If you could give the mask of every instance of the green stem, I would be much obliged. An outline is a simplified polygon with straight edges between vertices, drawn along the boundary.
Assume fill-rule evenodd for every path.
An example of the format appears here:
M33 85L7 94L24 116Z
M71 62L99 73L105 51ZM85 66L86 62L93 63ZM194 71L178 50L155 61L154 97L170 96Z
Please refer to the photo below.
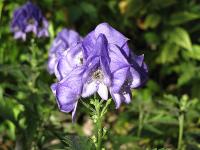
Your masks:
M178 144L178 148L176 149L181 150L182 148L183 134L184 120L184 115L182 112L181 114L178 119L179 119L179 131Z
M0 4L0 22L1 20L1 16L3 9L3 2L5 1L1 1Z
M4 1L0 1L0 26L3 26L1 24L2 20L2 16L3 6ZM1 40L2 32L2 31L0 31L0 38Z
M95 98L95 107L97 119L96 130L97 145L97 150L100 150L101 149L102 135L102 118L101 114L100 110L101 112L101 107L102 101L98 101L100 100L96 99L96 95Z
M144 113L142 109L141 108L140 106L139 113L139 123L138 127L137 136L140 137L141 136L141 132L143 127L143 121Z
M98 118L97 127L97 138L98 136L97 141L97 150L100 150L101 149L102 137L102 118L100 118L102 117Z
M103 130L103 126L102 126L104 119L106 113L109 105L111 103L111 99L108 99L106 102L106 104L104 104L105 101L103 100L99 101L97 97L96 99L96 96L94 96L94 100L93 98L90 102L94 107L94 109L89 106L86 104L84 104L87 108L91 110L92 111L91 115L92 114L93 123L95 124L95 134L94 143L97 150L101 150L102 146L102 141L106 133L106 130Z

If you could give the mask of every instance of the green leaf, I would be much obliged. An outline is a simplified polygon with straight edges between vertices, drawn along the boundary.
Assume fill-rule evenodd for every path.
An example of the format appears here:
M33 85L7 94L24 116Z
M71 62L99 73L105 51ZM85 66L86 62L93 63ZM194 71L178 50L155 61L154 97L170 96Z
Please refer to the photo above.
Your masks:
M194 65L189 63L185 63L181 65L181 69L180 76L178 79L178 86L181 86L189 82L195 75L195 70L196 70Z
M198 60L200 60L200 45L193 45L192 47L192 51L185 51L185 53L184 54L188 57Z
M164 8L174 5L177 1L178 0L152 0L151 3L152 7L161 8L159 9Z
M14 123L16 123L16 120L15 115L13 111L13 108L11 108L15 106L11 103L10 99L6 100L4 99L0 99L0 118L3 118L3 120L9 120L13 122Z
M3 6L3 2L5 1L0 1L0 22L1 20L1 15Z
M200 14L188 12L180 12L172 14L171 18L170 16L169 24L173 25L177 25L185 23L196 19L200 18Z
M178 56L179 48L178 46L172 43L166 43L166 45L165 43L161 49L161 52L157 59L156 58L157 63L161 63L161 64L174 62Z
M144 23L144 28L146 29L150 28L154 28L157 27L161 20L160 16L157 14L151 14L147 16Z
M82 7L83 12L84 12L93 18L97 18L97 13L98 15L96 8L97 7L93 7L95 6L91 4L86 2L82 2L80 5L81 9Z
M158 44L160 40L158 35L156 33L152 32L148 32L144 34L144 37L148 44Z
M157 128L152 125L148 124L145 124L144 128L152 132L160 135L164 133L163 132Z
M169 37L169 41L174 43L181 47L186 49L188 50L192 50L192 45L190 37L188 33L185 29L178 27L176 28L171 32Z

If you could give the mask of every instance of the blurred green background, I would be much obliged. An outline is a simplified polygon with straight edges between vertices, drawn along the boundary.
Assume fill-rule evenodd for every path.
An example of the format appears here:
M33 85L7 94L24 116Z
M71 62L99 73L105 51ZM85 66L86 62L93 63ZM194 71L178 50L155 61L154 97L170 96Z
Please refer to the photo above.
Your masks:
M108 129L108 133L104 142L105 149L136 150L156 150L160 149L175 150L178 146L179 140L179 150L200 150L200 0L83 0L33 0L34 3L38 5L49 22L50 37L46 39L40 39L30 38L25 42L18 40L14 40L10 28L13 12L17 8L24 4L27 0L0 0L0 149L5 150L15 149L18 150L43 150L62 149L66 147L81 146L80 142L84 136L90 136L93 127L87 111L82 104L79 104L76 123L72 125L70 114L66 114L59 112L55 99L50 89L50 85L56 81L54 76L50 76L47 71L48 50L52 41L58 32L64 27L74 29L83 36L92 30L101 22L107 22L130 39L129 45L137 55L141 54L145 54L145 61L149 69L149 80L143 88L137 90L133 90L133 99L130 105L123 105L116 111L113 102L106 118L105 125ZM181 134L181 127L183 130L183 137ZM184 138L180 144L180 137ZM78 149L84 149L80 147L75 147Z

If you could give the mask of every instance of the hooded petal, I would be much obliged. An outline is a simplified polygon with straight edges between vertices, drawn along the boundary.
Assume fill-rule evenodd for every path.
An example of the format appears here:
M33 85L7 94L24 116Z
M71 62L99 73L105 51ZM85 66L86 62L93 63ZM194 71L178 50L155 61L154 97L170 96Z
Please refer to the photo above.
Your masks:
M67 47L72 46L75 44L76 44L81 41L82 38L80 36L76 31L64 28L63 30L59 32L57 38L61 39L63 42L67 44Z
M111 59L110 64L110 68L112 73L113 72L122 68L129 66L129 64L127 60L123 54L122 54L121 50L118 46L114 45L109 45L109 51L110 61Z
M82 93L82 97L85 97L83 98L88 97L90 96L96 92L98 88L98 83L97 85L96 81L94 81L87 83L87 82L84 84Z
M139 72L132 67L130 69L132 83L131 84L131 88L135 88L140 86L141 84L141 77Z
M143 62L142 66L140 67L137 62L133 61L132 62L130 72L133 80L131 81L133 81L131 87L132 88L137 88L141 86L146 83L147 79L148 79L148 75L147 72L148 72L146 64Z
M83 85L83 81L82 78L86 68L84 67L86 66L83 66L75 68L69 73L69 75L59 82L63 82L61 83L66 84L73 89L73 91L79 95L81 95Z
M127 38L119 32L110 26L110 25L106 23L102 23L98 25L95 29L95 36L97 37L100 35L98 34L103 34L105 35L107 39L109 44L113 44L117 45L121 48L122 47L127 43L128 39L129 38Z
M82 85L83 87L82 80L82 74L84 70L84 68L82 67L75 69L66 77L58 83L56 84L58 85L53 85L52 88L53 92L56 93L57 101L59 107L61 111L65 112L69 112L73 111L76 103L80 97L82 90ZM56 92L53 91L56 90Z
M122 102L124 97L120 94L118 93L113 93L111 89L110 91L111 95L115 103L115 105L117 110L120 106Z
M56 95L56 93L57 83L55 83L51 85L51 89L54 95Z
M51 54L53 55L49 56L48 63L48 70L50 74L53 74L54 72L55 67L57 63L57 59L55 55L56 54Z
M25 31L26 32L33 32L35 35L37 32L37 25L35 24L30 24L26 26Z
M66 58L62 57L64 58L60 58L58 62L57 67L56 66L54 73L55 71L55 74L58 79L58 80L62 80L64 78L69 75L69 74L73 69L73 68L69 63Z
M72 45L77 43L81 41L82 39L79 34L75 31L73 30L69 30L68 35L68 41L69 45Z
M84 60L83 56L83 52L82 45L80 44L76 44L75 46L71 46L68 51L66 55L66 57L68 61L71 65L73 67L80 66L82 65Z
M119 92L122 86L126 80L127 78L127 74L129 70L129 67L125 67L123 68L118 70L113 73L112 86L113 93L114 92L116 93Z
M112 85L111 84L111 72L109 66L110 59L108 53L108 45L106 37L102 34L99 34L99 38L98 36L95 46L95 54L100 56L100 65L103 72L104 78L104 83L108 86Z
M40 37L48 37L49 35L49 34L48 30L44 28L45 29L41 29L38 33L37 35L40 39Z
M26 34L24 32L20 31L16 32L15 31L14 38L16 39L20 39L21 38L24 42L26 39Z
M108 90L106 85L102 83L101 82L98 86L98 90L97 91L100 96L103 100L107 100L108 98Z
M128 104L129 103L131 102L131 94L129 93L127 93L123 95L124 97L124 102Z
M74 105L78 99L78 97L77 93L76 93L69 87L61 85L57 85L56 93L57 101L59 107L61 111L66 112L70 112L74 109Z
M90 32L90 33L86 35L86 38L85 36L82 43L84 51L84 56L86 60L92 52L93 52L96 38L95 39L94 31Z
M141 56L135 56L135 60L140 67L142 67L142 66L144 62L144 55L139 55Z
M77 107L78 105L78 101L77 101L74 106L74 108L72 112L72 122L75 122L76 112Z

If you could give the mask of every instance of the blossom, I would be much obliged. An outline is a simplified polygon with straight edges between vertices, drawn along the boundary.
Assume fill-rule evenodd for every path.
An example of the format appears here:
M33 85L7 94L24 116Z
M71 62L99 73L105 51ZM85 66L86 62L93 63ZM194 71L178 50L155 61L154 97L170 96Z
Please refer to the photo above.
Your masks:
M78 43L75 45L70 47L62 53L60 55L58 59L57 57L57 63L55 65L54 71L56 76L58 80L60 80L66 77L71 71L77 67L82 66L84 64L85 60L83 56L82 44Z
M112 46L111 48L110 46L110 57L112 58L111 61L110 65L112 76L112 85L110 88L110 92L112 97L115 102L116 106L118 109L122 102L129 103L130 103L132 95L131 94L131 89L140 87L141 86L147 81L147 70L146 65L143 61L144 56L143 55L139 56L135 56L135 59L132 59L130 63L120 51L120 48L116 46Z
M83 87L82 81L83 73L85 69L84 67L79 67L70 72L70 74L57 83L53 84L51 87L52 90L57 99L57 103L59 108L62 112L67 112L67 113L72 111L72 119L74 120L75 115L78 102L79 97L80 98L82 90L82 85Z
M103 100L107 100L110 93L116 105L116 109L120 107L121 103L130 103L132 96L131 90L139 87L143 85L147 80L147 72L148 72L146 64L144 62L144 55L137 56L129 49L128 44L128 38L127 38L119 32L106 23L102 23L97 26L94 30L87 35L81 40L70 45L67 50L62 50L61 45L57 45L52 51L59 51L59 58L55 67L55 73L59 81L57 84L54 84L52 89L57 98L57 100L60 110L66 112L72 112L72 117L74 117L78 100L81 97L85 98L90 96L97 92Z
M111 85L107 86L108 87L112 97L116 104L116 108L118 108L122 102L124 102L129 103L131 99L131 89L136 88L141 86L146 82L147 78L147 69L146 65L143 60L144 60L144 56L143 55L139 56L134 55L130 50L128 46L128 38L127 38L119 32L106 23L101 23L96 27L94 31L90 32L85 38L83 41L84 45L84 47L86 50L86 55L92 55L95 50L94 45L96 40L99 35L104 35L107 40L107 46L106 50L108 54L103 56L103 57L107 57L110 61L105 65L110 67L109 68L111 72ZM107 92L104 92L104 95L107 95ZM94 90L96 88L90 88Z
M51 74L55 73L55 67L57 64L59 59L63 57L62 56L67 54L68 53L63 51L67 51L70 46L72 47L79 43L80 42L82 38L80 36L77 32L73 30L63 29L63 30L59 32L57 36L54 40L51 46L49 54L48 67L49 73ZM60 78L58 73L58 78ZM73 50L76 49L75 47ZM72 61L71 59L70 61Z
M41 11L37 6L30 2L28 2L22 6L14 11L13 18L11 24L11 30L14 34L14 38L16 39L20 39L20 38L25 41L26 39L26 34L30 32L32 32L38 37L47 37L49 36L48 29L48 23L44 16L42 15Z
M106 38L108 42L108 44L117 45L119 47L120 47L122 53L128 58L130 49L129 51L128 43L127 43L129 39L106 23L101 23L91 32L84 38L83 43L86 50L86 55L89 55L93 50L94 45L96 40L100 34L103 34Z
M87 97L95 93L96 92L99 94L102 99L107 100L108 98L108 91L107 86L108 88L111 84L111 74L109 66L109 62L108 49L108 45L106 37L102 34L99 34L99 35L94 46L94 50L87 59L87 64L88 68L85 74L85 83L83 87L82 97Z

